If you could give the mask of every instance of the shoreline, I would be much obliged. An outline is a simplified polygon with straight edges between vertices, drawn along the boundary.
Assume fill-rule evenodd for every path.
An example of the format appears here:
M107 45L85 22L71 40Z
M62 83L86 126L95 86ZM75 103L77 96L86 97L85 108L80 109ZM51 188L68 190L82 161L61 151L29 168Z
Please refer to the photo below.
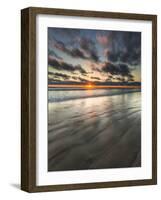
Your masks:
M120 95L124 95L128 94L142 92L140 91L129 91L124 93L119 92L121 93L108 94L96 95L88 96L76 97L72 97L65 99L55 99L53 100L55 101L51 100L48 99L48 103L59 103L69 101L76 100L87 99L92 98L107 97L105 96L110 97Z

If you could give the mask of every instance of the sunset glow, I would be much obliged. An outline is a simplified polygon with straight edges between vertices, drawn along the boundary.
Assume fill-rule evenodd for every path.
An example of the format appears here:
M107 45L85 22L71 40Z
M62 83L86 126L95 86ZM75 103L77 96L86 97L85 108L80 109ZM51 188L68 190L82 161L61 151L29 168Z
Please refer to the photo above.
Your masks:
M142 87L140 86L136 86L120 85L107 85L109 86L105 85L94 85L90 84L86 85L81 84L83 85L69 84L59 84L53 85L55 84L50 84L49 83L48 88L73 88L88 89L139 89Z
M89 85L88 83L85 87L89 88L90 89L94 88L94 85L93 85L89 83Z

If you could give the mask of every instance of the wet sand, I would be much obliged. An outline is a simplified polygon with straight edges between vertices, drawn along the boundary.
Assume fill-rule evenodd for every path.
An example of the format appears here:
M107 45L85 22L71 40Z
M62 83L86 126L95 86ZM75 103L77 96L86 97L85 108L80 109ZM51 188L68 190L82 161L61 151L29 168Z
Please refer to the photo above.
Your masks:
M133 93L122 94L111 96L97 97L72 100L61 102L57 102L49 103L48 114L48 170L51 171L79 170L88 169L120 168L131 167L137 167L141 166L141 104L141 92L135 92Z

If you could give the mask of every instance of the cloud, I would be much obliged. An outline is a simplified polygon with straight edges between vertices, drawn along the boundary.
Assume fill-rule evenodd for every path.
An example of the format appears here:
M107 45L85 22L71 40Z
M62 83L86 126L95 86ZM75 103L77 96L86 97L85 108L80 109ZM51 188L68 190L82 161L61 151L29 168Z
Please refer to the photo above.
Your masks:
M104 35L103 33L103 35L99 33L96 35L96 39L98 43L102 46L107 46L108 44L108 39L107 35Z
M82 75L83 73L83 75L87 73L81 66L82 65L77 65L75 66L71 64L69 64L65 62L56 60L57 59L53 59L49 57L48 60L48 65L49 65L54 68L58 70L63 70L72 72L77 71L79 71Z
M64 46L66 45L61 41L59 41L55 39L54 42L54 47L57 49L67 53L68 55L70 52L70 50Z
M56 54L54 50L50 49L48 49L48 56L52 56L58 59L63 59L61 57Z
M75 76L71 76L71 78L77 81L86 82L90 81L89 80L81 77L79 76L80 77Z
M79 76L72 76L62 73L56 72L54 73L49 71L48 74L49 75L53 77L49 77L48 80L49 82L56 81L68 81L66 80L71 81L73 80L71 79L78 81L84 82L88 82L88 79L83 78Z
M98 62L99 60L99 58L96 51L92 50L90 53L90 56L93 61Z
M104 63L104 65L102 69L102 71L108 73L112 75L118 75L119 73L119 68L115 65L109 62L105 62L107 63Z
M80 50L82 49L76 48L70 48L66 47L66 46L63 42L55 40L54 43L54 47L59 50L74 58L77 58L88 59L90 58L86 55L85 55L84 51Z
M84 51L81 51L81 50L77 48L73 48L70 52L69 54L69 52L67 53L73 57L78 58L86 59L89 57L85 56L86 55L82 52Z
M49 65L55 69L60 70L60 72L67 71L73 76L79 76L87 79L94 80L98 80L97 74L103 82L105 79L122 81L123 79L131 81L135 79L132 73L136 74L136 79L138 79L140 70L141 60L141 32L112 31L94 30L74 29L60 28L48 28L48 47L49 45L48 55L49 59L48 60ZM97 77L95 79L90 77ZM78 78L72 78L75 80ZM87 73L86 68L88 71ZM63 73L66 74L66 72Z
M102 80L98 77L90 77L91 79L100 80Z
M78 80L82 82L88 82L88 80L81 77L78 77Z
M125 76L129 76L130 74L130 70L128 66L128 65L121 63L122 64L118 64L119 70L120 75Z
M59 50L74 58L88 59L97 62L99 61L99 57L97 53L97 48L96 50L95 44L92 40L85 38L78 38L77 41L79 43L80 47L70 47L70 48L61 41L59 41L55 39L54 42L54 47Z
M107 73L111 76L121 76L121 78L123 78L127 77L129 79L133 79L133 75L131 73L130 69L127 64L121 63L117 64L109 63L111 62L107 62L105 63L104 64L104 65L102 69L103 72Z
M65 80L69 80L71 76L70 76L66 74L59 73L55 72L57 73L53 73L53 77L58 78L63 78Z
M72 79L77 80L78 80L78 77L74 76L71 76Z
M83 75L87 75L87 72L80 66L82 65L77 65L73 68L77 71L78 71Z
M51 82L59 82L61 80L57 79L49 78L48 79L49 84Z
M125 80L125 78L123 77L115 77L115 81L116 80L120 82L124 82Z
M80 39L79 37L79 42L81 49L83 49L84 52L88 55L89 55L89 59L94 60L92 61L98 62L99 60L99 58L97 50L95 45L95 41L94 43L91 39L85 37L81 37Z
M106 51L106 55L109 62L122 62L127 64L130 65L136 66L141 64L141 33L139 32L116 32L112 31L109 36L110 39L109 40L108 51Z

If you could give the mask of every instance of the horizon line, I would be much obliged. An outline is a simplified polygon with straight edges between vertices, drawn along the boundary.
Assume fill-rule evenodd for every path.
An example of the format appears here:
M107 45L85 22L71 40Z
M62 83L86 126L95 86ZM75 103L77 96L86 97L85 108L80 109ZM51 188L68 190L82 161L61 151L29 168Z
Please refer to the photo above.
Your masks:
M116 88L121 89L141 89L141 86L135 85L92 85L88 84L84 85L68 84L48 84L48 88L80 88L95 89L111 89L109 88L118 89Z

